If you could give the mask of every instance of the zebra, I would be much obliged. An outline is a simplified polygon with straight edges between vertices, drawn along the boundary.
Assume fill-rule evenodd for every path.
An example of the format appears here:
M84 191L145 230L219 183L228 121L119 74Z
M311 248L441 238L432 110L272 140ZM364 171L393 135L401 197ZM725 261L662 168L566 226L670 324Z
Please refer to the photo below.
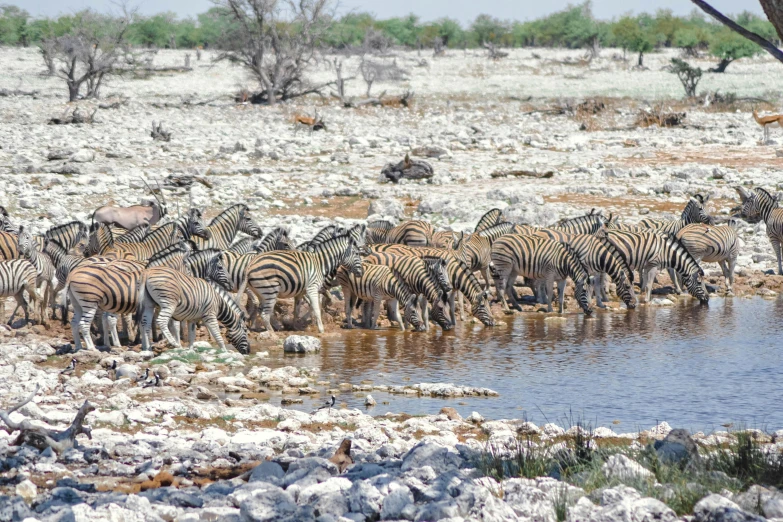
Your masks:
M388 252L375 251L364 258L368 262L386 266L393 269L405 282L413 292L424 297L431 307L432 318L445 332L453 327L446 313L447 296L433 275L433 269L421 257L408 255L399 255ZM423 306L421 311L426 331L429 329L429 317L428 306Z
M84 256L87 257L102 255L108 250L114 246L114 238L113 233L110 227L103 223L97 223L95 222L91 224L88 239L88 243L84 251Z
M186 260L191 253L195 250L195 245L190 241L182 240L158 252L148 259L145 264L145 268L152 268L158 266L167 266L182 272L187 272Z
M778 266L778 275L783 275L783 256L781 250L781 244L783 244L783 209L778 207L780 196L779 194L774 196L762 188L756 187L747 196L743 202L741 212L741 216L745 218L752 219L759 217L766 223L766 232L777 260Z
M194 240L199 250L214 248L220 250L224 250L228 249L238 232L243 232L254 238L258 238L261 234L261 230L251 217L247 205L243 204L235 204L225 210L213 219L207 228L209 235L207 239L195 238Z
M69 254L67 250L55 241L50 241L46 240L43 251L51 258L55 268L55 277L57 284L53 291L54 300L53 307L60 301L61 316L64 325L67 321L69 299L66 292L60 300L56 299L64 289L69 272L84 263L88 263L99 258L86 258L82 256Z
M695 223L713 224L713 219L705 210L704 205L709 199L710 195L704 196L699 193L690 198L682 212L680 219L676 220L656 220L647 218L640 221L639 227L643 228L650 229L660 234L667 234L673 236L681 229L687 225Z
M36 286L41 296L40 307L41 324L46 326L47 322L46 315L46 309L51 301L54 305L53 292L55 277L55 270L53 262L46 254L39 252L37 242L33 238L28 229L22 226L17 237L19 253L26 259L36 268L37 274Z
M288 251L274 251L256 255L247 268L248 287L260 301L261 316L267 331L273 333L271 318L277 299L291 297L296 298L294 320L298 319L298 302L302 297L306 298L315 317L319 332L323 333L324 329L321 317L320 303L318 297L324 281L332 279L341 265L359 277L364 272L356 245L349 234L325 241L316 247L314 252Z
M228 340L240 353L249 354L249 343L243 314L230 295L219 285L212 281L208 281L165 267L155 267L145 271L139 284L139 294L137 300L140 306L141 314L142 350L150 350L150 334L155 307L160 308L156 323L168 343L180 349L179 332L174 333L169 329L170 321L174 320L175 330L178 330L179 321L188 321L188 343L191 348L195 341L195 327L197 321L202 320L210 334L222 350L227 350L220 332L220 322L226 326Z
M589 276L576 253L569 245L536 236L512 234L501 237L492 245L492 265L491 269L497 296L506 312L510 311L504 295L508 294L515 308L520 308L512 287L518 274L533 280L543 280L547 283L545 301L548 306L548 311L552 312L552 284L556 281L559 294L559 312L564 313L564 293L567 276L571 278L575 285L574 296L586 315L593 313L588 300Z
M144 262L157 253L166 248L178 243L180 239L192 240L209 237L209 233L204 226L201 214L197 209L192 209L187 214L178 220L161 226L148 234L139 242L119 243L115 241L113 246L104 253L107 257L114 257L120 259L130 259Z
M6 324L11 325L15 316L16 311L20 306L23 310L25 319L25 325L29 323L29 314L28 303L24 296L25 290L34 303L40 302L41 298L37 291L36 286L38 274L36 268L27 259L14 259L10 260L0 260L0 310L5 311L4 304L5 298L13 296L17 302L17 306Z
M69 252L88 237L88 229L86 224L80 221L73 221L68 223L52 227L45 232L43 236L36 236L39 251L43 252L46 241L55 241Z
M458 241L458 236L452 231L441 230L443 231L436 231L433 235L432 246L436 248L443 248L451 250L455 248Z
M647 302L651 300L652 284L658 270L662 268L671 268L681 275L690 294L697 298L702 303L707 303L709 298L702 280L704 273L698 263L683 245L674 236L664 236L653 231L643 232L630 232L610 230L604 232L601 239L612 244L623 257L631 270L639 270L641 275L641 291L645 293Z
M575 235L586 234L590 235L594 234L603 228L607 222L601 211L596 212L595 209L591 209L590 213L573 218L562 219L548 228L558 230L566 233Z
M185 258L186 273L191 276L211 281L217 284L227 291L232 291L232 284L223 259L224 255L220 250L209 249L191 253L191 254Z
M18 248L18 238L17 234L8 232L0 232L0 260L20 259L21 255Z
M420 257L427 262L427 267L442 289L448 296L452 325L456 325L456 316L455 295L457 290L460 294L460 318L464 320L462 309L462 295L466 296L471 304L472 314L480 320L485 326L494 326L494 321L489 310L487 301L488 295L482 288L469 266L450 251L445 249L408 247L394 244L396 245L374 245L371 250L377 252L384 252L396 255L407 255Z
M541 229L532 235L568 244L575 252L593 280L590 293L595 295L596 303L599 308L606 308L602 300L609 300L606 292L605 275L609 275L616 286L616 293L629 309L636 308L637 300L632 285L632 276L633 272L620 254L610 242L604 242L590 234L565 234L559 230ZM592 302L592 294L588 299Z
M502 210L497 208L493 208L487 212L481 217L476 226L473 233L478 233L485 229L490 227L501 223L502 217Z
M424 325L416 307L416 296L401 277L396 274L390 267L364 262L363 267L363 275L357 276L340 267L335 280L342 286L344 298L346 322L346 328L353 329L353 309L357 299L373 303L373 311L370 317L364 317L365 325L376 330L382 300L387 302L387 314L389 319L398 321L400 331L405 331L408 324L412 325L416 331L424 331ZM399 309L400 304L405 312L400 316Z
M730 220L727 225L717 226L712 226L701 224L695 224L687 225L677 233L676 238L688 251L697 262L718 262L727 284L727 295L733 295L732 285L733 287L734 271L739 251L739 240L736 229L739 223L735 220ZM669 273L677 293L681 293L681 289L677 275L673 270L669 268Z
M292 250L296 248L294 241L289 238L287 229L281 227L277 227L259 240L255 240L252 244L254 253L262 253L274 250Z
M126 260L113 260L106 262L87 262L71 270L66 282L66 288L74 310L71 326L76 351L82 348L80 333L88 350L96 350L90 334L90 324L100 308L104 313L102 317L104 336L114 346L120 346L116 328L116 315L132 314L137 311L137 287L145 266L138 262Z
M367 244L392 243L403 244L409 246L433 246L434 227L428 222L420 220L407 221L395 226L387 221L377 221L368 223L367 227L366 240Z

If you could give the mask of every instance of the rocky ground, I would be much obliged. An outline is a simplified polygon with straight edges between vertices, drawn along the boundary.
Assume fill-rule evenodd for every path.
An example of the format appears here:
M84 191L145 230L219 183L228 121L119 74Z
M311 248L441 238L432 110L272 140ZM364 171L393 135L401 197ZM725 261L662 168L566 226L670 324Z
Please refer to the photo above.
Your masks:
M34 49L0 49L0 88L38 91L35 96L0 96L0 180L6 188L2 203L16 220L37 232L72 219L86 220L101 203L134 204L147 197L143 182L179 173L203 175L214 187L195 184L190 194L168 192L170 209L204 206L209 217L235 201L247 202L263 230L284 224L299 242L330 222L351 222L375 215L399 218L421 216L453 231L471 230L484 211L499 206L508 219L541 226L597 208L632 223L644 217L675 218L693 192L711 194L710 212L725 217L738 202L734 185L760 185L772 191L783 188L781 137L773 129L771 142L761 144L762 131L750 117L751 102L705 103L705 97L683 103L677 78L661 69L672 55L663 52L645 57L648 70L634 70L611 49L588 65L573 51L514 50L508 59L492 63L479 51L451 51L443 59L402 52L395 59L410 72L407 82L373 85L374 93L416 91L413 108L343 108L334 99L314 97L270 108L235 104L232 94L252 84L238 68L211 62L207 51L190 72L114 79L104 88L104 99L66 104L63 82L43 75L43 62ZM520 435L534 434L535 444L569 444L578 427L536 426L517 420L484 420L478 412L463 420L447 410L439 416L411 417L401 414L377 417L340 405L310 414L272 405L267 398L277 394L294 399L322 382L317 369L265 368L262 351L249 357L215 353L204 345L194 352L143 355L133 349L82 355L76 371L65 377L69 331L36 327L0 332L0 407L7 408L41 385L35 400L11 416L58 429L65 429L86 398L98 408L87 416L93 438L78 437L82 448L58 454L12 445L16 435L0 434L0 520L312 520L436 519L521 520L673 520L684 514L702 521L783 519L783 501L774 490L722 479L695 490L691 504L673 503L675 487L630 458L670 430L665 423L642 433L615 434L603 427L592 432L596 445L620 446L630 457L605 458L595 469L606 481L557 480L547 468L537 479L511 478L487 468L487 451L512 455ZM738 261L736 294L774 297L783 287L783 277L766 274L776 265L762 224L741 226L744 245ZM760 108L773 111L782 86L770 59L760 57L732 64L725 75L706 74L700 89L768 99ZM388 183L378 177L384 164L399 161L406 154L430 161L436 171L431 183ZM670 128L636 126L639 111L687 112L683 125ZM491 393L485 390L422 383L395 391L413 394ZM75 107L97 114L90 125L47 125L49 119ZM293 115L317 112L329 129L312 133L293 127ZM693 434L705 454L737 439L731 433ZM343 471L328 461L344 439L351 439L354 465ZM160 372L164 386L146 388L135 380L147 366ZM153 121L162 122L174 134L170 142L155 142L148 136ZM183 64L185 51L159 51L155 65ZM763 452L780 453L780 434L762 440ZM723 293L719 268L707 265L708 281ZM334 77L325 61L314 71L313 82ZM577 108L587 99L604 104L597 112ZM354 79L348 93L359 98L365 87ZM511 171L552 175L545 178L502 174ZM374 392L348 382L344 391Z

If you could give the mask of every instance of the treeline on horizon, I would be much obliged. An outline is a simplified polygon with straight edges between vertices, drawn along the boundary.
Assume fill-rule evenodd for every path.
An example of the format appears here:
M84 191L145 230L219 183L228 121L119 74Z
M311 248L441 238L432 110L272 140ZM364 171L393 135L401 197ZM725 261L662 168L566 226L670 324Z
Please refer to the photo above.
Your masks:
M719 59L731 61L759 53L761 48L696 10L687 16L674 16L670 10L659 10L654 14L627 15L611 20L597 20L593 15L588 1L531 21L506 21L482 13L466 28L454 19L446 18L424 23L416 15L380 20L367 13L350 13L331 20L321 45L333 49L365 48L368 39L383 39L390 45L412 48L477 48L487 43L502 47L541 47L597 50L602 47L615 47L638 54L640 66L643 54L661 48L680 48L692 55L705 50ZM194 18L178 18L173 12L147 16L134 15L127 32L127 41L134 46L153 48L219 48L222 35L230 33L234 19L226 8L214 7ZM63 15L56 18L34 18L18 6L0 5L0 45L31 46L46 39L68 34L82 13ZM768 20L747 11L733 17L735 21L770 41L779 43L775 29Z

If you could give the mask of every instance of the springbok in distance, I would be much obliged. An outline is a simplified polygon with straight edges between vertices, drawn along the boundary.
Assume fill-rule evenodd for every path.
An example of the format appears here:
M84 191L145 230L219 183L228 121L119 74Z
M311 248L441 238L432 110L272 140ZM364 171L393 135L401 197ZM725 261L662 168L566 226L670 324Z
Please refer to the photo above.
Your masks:
M756 122L763 127L764 133L764 142L766 143L769 139L769 127L779 127L783 126L783 115L779 114L765 116L759 117L757 110L753 109L753 116Z
M144 180L142 180L156 200L148 204L129 206L131 207L121 207L103 206L99 208L93 213L92 220L95 223L103 223L107 225L113 225L128 230L133 229L141 225L153 225L159 222L161 218L167 215L166 201L159 183L158 184L159 197Z
M319 117L318 111L316 111L314 117L310 117L305 115L299 114L295 114L294 117L295 132L297 132L301 126L305 126L309 128L310 134L314 131L321 130L327 130L326 126L322 118Z

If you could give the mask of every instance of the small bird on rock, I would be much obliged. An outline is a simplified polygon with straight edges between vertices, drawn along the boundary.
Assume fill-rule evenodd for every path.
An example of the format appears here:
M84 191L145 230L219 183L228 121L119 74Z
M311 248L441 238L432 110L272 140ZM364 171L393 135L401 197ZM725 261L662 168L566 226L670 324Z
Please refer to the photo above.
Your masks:
M336 402L336 396L332 395L330 400L326 400L328 401L322 406L315 411L317 411L328 408L330 411Z
M161 381L160 376L156 371L154 374L154 380L150 380L149 382L145 383L144 388L153 387L157 387L161 385Z
M78 361L74 358L73 358L69 365L59 373L62 375L68 375L72 374L75 370L77 362Z
M147 369L146 367L145 372L143 375L136 379L137 382L142 382L146 381L149 377L149 373L150 371L148 367Z

